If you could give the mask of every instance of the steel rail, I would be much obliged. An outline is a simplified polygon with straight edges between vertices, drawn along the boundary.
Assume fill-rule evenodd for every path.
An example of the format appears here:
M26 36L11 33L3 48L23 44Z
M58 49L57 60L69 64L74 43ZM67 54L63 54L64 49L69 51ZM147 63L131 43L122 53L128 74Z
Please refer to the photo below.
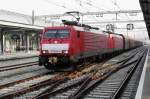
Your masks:
M55 90L51 90L49 89L48 88L49 92L47 90L45 94L45 92L43 92L39 95L33 98L34 99L44 99L42 98L46 99L49 98L49 97L54 95L55 94L62 92L60 91L65 91L66 89L76 86L80 86L76 84L81 84L80 87L73 95L69 96L69 99L77 99L81 97L79 96L83 96L83 94L87 92L87 90L91 89L92 87L101 82L105 79L110 75L116 71L122 68L131 64L135 63L137 60L135 60L131 62L127 63L130 59L131 59L138 53L140 52L135 52L135 53L131 55L131 56L119 61L120 62L117 62L114 64L111 65L120 64L118 68L111 71L107 71L103 76L98 79L94 81L92 81L93 74L92 74L87 77L82 81L80 83L80 81L71 85L63 87L63 88ZM92 82L92 84L88 85L91 80ZM142 51L141 49L140 51Z
M18 96L22 94L26 94L25 93L33 91L42 88L40 87L44 87L48 85L52 85L51 86L53 89L56 85L57 87L57 84L61 83L67 80L68 79L53 79L51 78L45 81L40 82L31 86L24 88L23 89L12 92L6 94L0 95L0 98L5 99L12 99L16 96Z
M22 83L26 81L27 81L41 77L47 74L52 73L50 72L47 72L43 73L41 75L41 73L37 75L30 77L25 78L11 82L6 83L4 84L0 84L0 89L11 86L15 85L17 83Z
M44 90L43 92L39 94L35 97L32 98L35 99L41 99L45 98L43 99L49 98L49 97L61 92L80 85L80 86L79 90L74 93L74 94L69 97L69 99L79 99L84 94L95 86L106 79L108 76L122 68L127 66L129 65L137 62L137 60L134 60L130 62L129 63L130 59L131 59L139 53L144 51L141 48L140 52L138 52L139 50L133 54L133 53L128 57L127 57L124 59L119 61L114 64L110 64L113 65L119 64L118 68L114 68L110 71L106 71L101 77L93 81L92 76L93 78L93 73L92 75L90 74L83 79L80 79L75 82L61 88L58 88L57 90L57 86L58 86L65 82L69 80L70 81L71 79L70 78L66 76L62 79L56 80L50 80L41 82L38 84L33 85L28 87L29 88L24 88L20 90L5 94L0 96L0 98L6 99L7 97L7 99L12 98L16 96L20 96L22 94L35 90L42 88L40 87L48 86L48 89ZM53 83L53 84L51 83L52 81ZM91 82L93 83L90 83Z
M146 56L147 51L146 51L143 53L142 54L138 59L138 60L134 65L134 66L130 68L124 78L124 79L121 84L120 87L119 87L111 98L112 99L118 99L126 85L127 85L128 82L131 78L133 74L140 62L144 62L144 60Z
M36 62L31 62L19 64L12 65L0 67L0 72L5 71L16 69L26 67L35 66L33 65L38 65L38 61L34 61Z
M55 94L63 91L72 87L78 86L79 85L83 83L87 78L88 77L85 78L80 80L76 82L62 88L54 90L52 90L46 93L41 93L43 94L39 95L38 96L33 98L34 99L46 99L51 96ZM48 90L50 90L49 88Z
M93 81L91 80L93 79L88 78L90 79L86 81L82 84L84 85L81 85L81 86L75 93L70 96L69 95L69 99L79 99L83 97L88 91L92 89L98 84L103 81L109 76L113 73L124 67L128 66L129 65L137 63L139 58L138 59L133 61L129 63L126 63L132 58L134 57L132 56L133 57L129 57L129 59L125 59L122 64L119 65L121 66L117 66L119 67L115 69L107 72L101 77L97 80ZM87 85L87 83L89 83L92 82L91 84ZM86 85L83 84L86 83Z
M100 78L94 81L91 80L91 84L88 85L88 86L85 87L84 89L82 89L82 91L79 91L74 93L78 93L78 94L74 94L74 95L72 95L69 97L69 99L79 99L82 98L86 93L92 89L98 84L102 83L104 80L107 79L107 77L109 77L112 74L114 73L120 69L123 68L123 67L118 68L111 71L106 72L105 74L101 77ZM130 64L132 64L135 63L136 61L134 61L128 64L126 66ZM125 65L124 65L125 66ZM80 89L81 90L81 89Z

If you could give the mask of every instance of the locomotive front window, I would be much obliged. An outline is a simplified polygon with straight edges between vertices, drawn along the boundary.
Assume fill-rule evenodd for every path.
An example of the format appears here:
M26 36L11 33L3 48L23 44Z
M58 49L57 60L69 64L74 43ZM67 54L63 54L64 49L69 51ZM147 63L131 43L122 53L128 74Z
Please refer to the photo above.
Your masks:
M64 30L49 30L45 32L44 37L49 38L65 38L69 37L69 31L66 29L62 29Z

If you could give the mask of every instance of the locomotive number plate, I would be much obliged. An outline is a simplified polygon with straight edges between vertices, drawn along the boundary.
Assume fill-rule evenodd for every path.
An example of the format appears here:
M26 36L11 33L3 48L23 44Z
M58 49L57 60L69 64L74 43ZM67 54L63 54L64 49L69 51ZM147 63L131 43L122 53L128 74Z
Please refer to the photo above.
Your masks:
M61 53L61 50L51 50L48 52L53 53Z

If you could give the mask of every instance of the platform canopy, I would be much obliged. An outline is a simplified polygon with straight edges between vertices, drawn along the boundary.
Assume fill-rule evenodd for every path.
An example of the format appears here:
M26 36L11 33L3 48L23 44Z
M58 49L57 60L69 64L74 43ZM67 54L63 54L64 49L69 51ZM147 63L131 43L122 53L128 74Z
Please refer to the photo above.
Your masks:
M20 31L22 30L31 31L40 31L44 28L41 26L32 25L28 24L25 24L17 22L13 22L9 21L0 20L0 29L4 29L10 31L16 30L14 31L19 30L17 31L21 30Z
M149 38L150 36L150 0L139 0L140 2L141 8L143 12L145 23L146 21L146 25L148 32Z

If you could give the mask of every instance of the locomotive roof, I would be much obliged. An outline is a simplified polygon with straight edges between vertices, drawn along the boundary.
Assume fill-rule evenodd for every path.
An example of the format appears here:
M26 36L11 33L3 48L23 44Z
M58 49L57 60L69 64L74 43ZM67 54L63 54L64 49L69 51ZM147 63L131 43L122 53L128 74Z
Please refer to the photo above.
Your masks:
M76 26L65 25L61 26L57 26L49 27L45 27L46 31L48 29L75 29L76 31L80 31L91 32L97 34L106 34L104 35L112 34L125 37L127 39L137 40L135 39L130 37L122 34L119 34L108 31L97 30L95 29L89 29L84 27ZM139 41L138 39L137 41Z
M98 34L107 34L105 35L109 34L104 32L103 31L94 29L90 29L86 27L74 26L65 25L63 26L57 26L49 27L45 27L46 31L48 29L75 29L77 31L81 31L90 32Z
M99 30L91 29L87 29L89 28L83 27L73 26L74 29L78 31L79 31L92 32L93 33L100 34L104 34L103 31ZM105 34L106 34L106 33L105 32Z

